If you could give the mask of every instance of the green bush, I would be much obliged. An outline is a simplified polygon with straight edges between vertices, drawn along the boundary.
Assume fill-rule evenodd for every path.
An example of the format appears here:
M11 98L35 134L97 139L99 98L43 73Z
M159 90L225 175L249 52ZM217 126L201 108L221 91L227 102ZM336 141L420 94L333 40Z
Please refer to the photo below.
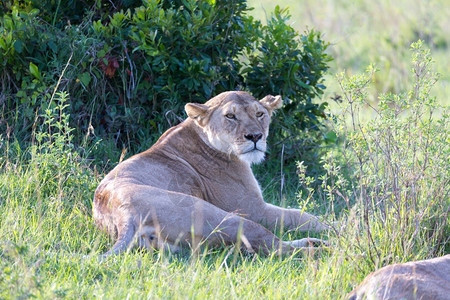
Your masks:
M90 216L93 193L98 183L94 171L90 169L86 157L74 151L73 138L73 128L69 127L68 102L68 94L64 92L58 92L53 99L49 100L33 129L31 146L23 147L16 141L11 143L0 133L0 215L1 223L0 256L4 259L9 259L4 255L10 250L20 250L21 254L26 254L29 249L31 253L36 254L61 247L72 246L76 249L84 249L89 252L90 245L81 243L82 238L96 234ZM63 234L68 229L77 231L76 234Z
M320 125L324 115L325 104L319 105L312 103L313 98L323 92L322 75L326 71L329 58L325 53L327 45L314 30L300 35L287 24L289 17L287 11L277 8L266 26L246 14L248 10L245 1L165 1L147 0L138 6L137 2L124 2L119 6L108 9L108 1L92 4L88 1L50 1L60 7L52 13L43 3L31 1L27 4L6 6L7 12L0 17L0 54L2 89L0 104L6 122L0 123L1 129L8 129L20 139L27 136L42 106L51 96L59 79L61 88L70 92L71 124L77 129L75 141L80 141L87 133L108 140L113 140L117 148L129 147L132 153L141 150L168 128L184 119L183 105L188 102L203 102L225 90L246 90L259 97L269 94L280 94L288 101L273 126L271 156L280 158L283 151L286 163L291 164L306 153L317 155L314 148L324 140ZM64 68L64 76L59 78ZM72 20L69 24L64 18Z
M123 9L133 8L141 5L142 0L123 0L117 1L85 0L81 1L77 0L32 0L26 1L11 0L0 2L0 16L16 8L28 12L35 10L39 11L39 17L47 23L60 28L70 24L75 25L82 23L87 16L94 18L99 18L106 19L114 13Z
M299 37L297 32L288 24L290 16L286 10L282 10L277 6L266 26L262 26L256 44L257 51L252 52L248 55L249 61L244 70L246 87L257 97L262 97L268 94L282 94L284 101L284 106L278 111L271 128L272 132L270 141L272 158L280 156L282 151L286 165L295 170L294 159L312 162L317 161L321 153L317 148L321 143L324 132L320 127L325 116L326 103L316 104L311 101L317 96L321 96L325 88L322 77L328 68L327 64L331 59L325 52L328 45L322 40L319 32L311 31L304 35Z
M449 122L448 107L440 107L434 97L430 96L430 90L437 81L438 75L433 72L433 61L428 50L421 41L412 44L412 62L411 73L414 83L409 92L398 94L386 94L379 97L380 103L374 107L368 100L367 88L373 77L374 69L370 67L367 74L348 77L342 74L337 77L342 88L344 102L342 114L338 115L336 131L343 142L340 159L340 167L336 159L329 160L327 170L338 170L338 173L331 173L322 189L326 193L327 206L331 209L337 205L346 207L349 212L339 238L339 249L345 253L356 253L361 256L356 259L357 263L370 265L372 269L392 263L434 257L449 253L449 239L450 225L448 221L450 209L449 196L449 176L448 161L450 153L449 142ZM371 107L370 111L363 115L361 113L363 107ZM347 176L342 176L344 168L348 172ZM302 183L308 182L303 175Z

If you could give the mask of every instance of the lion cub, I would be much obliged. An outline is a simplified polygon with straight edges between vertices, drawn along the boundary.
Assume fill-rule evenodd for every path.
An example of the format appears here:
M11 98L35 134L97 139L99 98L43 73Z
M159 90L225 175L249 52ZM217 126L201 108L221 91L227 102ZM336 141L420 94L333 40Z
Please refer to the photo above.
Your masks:
M263 161L267 145L266 140L272 113L283 105L281 97L268 95L259 101L246 92L225 92L202 104L189 103L185 107L188 117L185 121L165 132L151 148L120 163L104 178L96 190L93 202L93 216L96 224L117 238L115 245L104 255L117 254L136 245L149 248L166 247L176 251L180 245L196 246L205 241L211 246L236 243L239 239L248 250L266 253L273 251L290 252L299 247L308 246L309 242L320 240L308 239L283 242L271 232L282 222L284 226L292 229L320 231L329 228L315 217L296 209L286 209L265 203L259 186L249 165Z

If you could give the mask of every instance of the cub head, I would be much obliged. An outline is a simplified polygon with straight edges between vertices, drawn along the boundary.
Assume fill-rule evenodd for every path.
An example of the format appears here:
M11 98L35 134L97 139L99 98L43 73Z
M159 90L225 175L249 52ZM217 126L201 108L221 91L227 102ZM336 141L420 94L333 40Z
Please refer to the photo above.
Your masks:
M190 103L186 104L185 109L189 118L195 120L196 125L199 126L205 135L208 143L214 148L221 152L236 156L243 161L248 162L249 164L261 162L264 158L267 145L266 141L268 133L271 116L274 111L282 106L282 101L281 96L273 96L269 95L260 100L257 100L249 94L245 92L225 92L213 98L204 104Z

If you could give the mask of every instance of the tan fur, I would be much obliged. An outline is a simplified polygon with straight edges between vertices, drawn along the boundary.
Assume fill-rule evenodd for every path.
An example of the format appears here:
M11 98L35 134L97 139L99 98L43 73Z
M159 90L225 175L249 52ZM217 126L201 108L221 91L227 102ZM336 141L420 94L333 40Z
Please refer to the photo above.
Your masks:
M433 299L450 299L450 254L442 257L426 260L390 265L368 275L362 283L346 297L350 300L377 299L420 299L424 300Z
M311 242L320 242L315 239L306 239L282 243L269 229L273 230L282 223L290 229L309 230L322 230L328 228L313 216L296 209L284 209L264 202L260 188L249 165L260 162L264 156L270 120L273 111L282 105L281 96L267 96L259 101L244 92L225 92L203 104L186 104L188 119L164 133L151 148L126 160L113 169L102 181L96 191L93 206L94 219L97 225L118 238L116 244L106 255L123 252L136 244L148 248L164 246L176 250L181 246L187 244L194 248L205 241L211 246L240 242L249 250L266 252L275 251L290 252L296 247L306 247Z

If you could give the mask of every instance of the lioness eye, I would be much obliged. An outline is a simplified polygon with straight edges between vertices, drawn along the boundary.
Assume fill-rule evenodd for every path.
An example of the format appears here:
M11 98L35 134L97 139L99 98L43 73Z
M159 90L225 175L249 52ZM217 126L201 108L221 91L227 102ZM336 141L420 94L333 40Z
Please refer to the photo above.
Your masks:
M229 113L225 115L227 117L225 118L231 119L235 119L236 118L234 114L230 113Z
M258 118L263 116L265 114L262 112L257 112L256 115Z

